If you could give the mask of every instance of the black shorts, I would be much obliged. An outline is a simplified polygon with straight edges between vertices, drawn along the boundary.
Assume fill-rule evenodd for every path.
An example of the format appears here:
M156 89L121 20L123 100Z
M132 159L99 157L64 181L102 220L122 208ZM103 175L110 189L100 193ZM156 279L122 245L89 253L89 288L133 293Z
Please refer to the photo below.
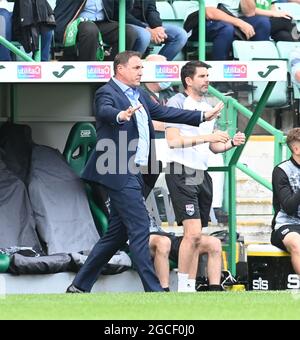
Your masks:
M296 233L300 234L300 225L286 225L281 227L277 230L273 230L271 236L271 244L287 252L289 252L288 251L283 243L285 236L292 232L296 232Z
M171 174L166 175L166 181L171 198L176 218L177 224L182 225L183 220L194 219L201 219L202 227L207 227L212 204L213 190L212 180L207 171L202 171L198 170L192 174L190 169L184 166L181 174L175 174L172 172L174 168L174 162L171 165Z

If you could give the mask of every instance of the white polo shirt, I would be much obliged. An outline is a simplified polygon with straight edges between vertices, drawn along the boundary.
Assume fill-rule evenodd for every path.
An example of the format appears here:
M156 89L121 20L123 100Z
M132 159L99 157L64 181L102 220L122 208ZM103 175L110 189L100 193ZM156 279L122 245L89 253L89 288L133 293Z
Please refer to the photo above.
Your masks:
M208 170L208 159L210 154L212 153L209 148L209 143L205 143L185 148L168 148L168 154L167 156L168 162L176 162L197 170ZM205 135L213 133L215 126L216 120L201 123L199 127L189 126L191 125L180 124L166 123L166 128L177 128L182 136L190 136ZM176 107L191 110L208 111L212 109L212 106L205 100L200 102L195 100L190 97L186 97L180 93L170 99L167 105L172 107Z

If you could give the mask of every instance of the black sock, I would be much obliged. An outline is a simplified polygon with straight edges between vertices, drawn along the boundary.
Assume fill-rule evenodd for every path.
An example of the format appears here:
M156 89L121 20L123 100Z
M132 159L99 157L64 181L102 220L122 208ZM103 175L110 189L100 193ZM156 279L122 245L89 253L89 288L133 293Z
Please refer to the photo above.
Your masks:
M220 285L209 285L209 291L223 291L222 286Z
M162 289L166 292L170 292L170 291L169 287L167 287Z

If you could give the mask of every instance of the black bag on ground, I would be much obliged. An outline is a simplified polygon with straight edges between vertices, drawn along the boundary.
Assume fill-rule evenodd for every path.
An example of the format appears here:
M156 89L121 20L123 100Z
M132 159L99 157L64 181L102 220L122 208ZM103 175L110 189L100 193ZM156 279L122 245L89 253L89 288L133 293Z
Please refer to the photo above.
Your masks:
M10 268L9 266L8 272L15 275L30 274L53 274L63 272L71 272L75 271L72 259L70 255L66 254L58 254L47 256L29 257L18 254L14 254L11 259Z

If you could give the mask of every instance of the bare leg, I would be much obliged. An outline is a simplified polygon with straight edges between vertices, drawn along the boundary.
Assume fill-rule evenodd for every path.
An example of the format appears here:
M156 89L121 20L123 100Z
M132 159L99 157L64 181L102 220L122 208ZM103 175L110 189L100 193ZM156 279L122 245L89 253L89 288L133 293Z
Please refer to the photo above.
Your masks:
M184 231L184 235L180 246L179 253L179 273L188 273L192 270L191 267L195 265L194 257L197 252L197 249L199 245L201 237L201 221L198 219L187 220L183 221Z
M179 250L179 259L178 263L179 267L178 276L178 292L195 292L195 280L191 279L189 275L190 271L194 272L196 269L198 261L195 257L198 256L198 250L197 250L201 237L201 223L200 219L192 219L183 221L184 230L184 234Z
M283 242L286 247L288 251L291 255L291 259L293 267L296 273L296 274L300 275L300 236L299 234L295 232L291 232L284 238Z
M169 255L171 246L171 242L169 238L165 236L157 235L150 235L150 240L149 242L151 254L154 259L154 267L162 288L169 288Z
M222 248L220 240L212 236L202 235L200 244L198 248L198 256L208 253L207 273L210 286L211 285L220 285L221 274L222 258L221 256L222 252ZM197 275L191 272L190 274L195 276Z

